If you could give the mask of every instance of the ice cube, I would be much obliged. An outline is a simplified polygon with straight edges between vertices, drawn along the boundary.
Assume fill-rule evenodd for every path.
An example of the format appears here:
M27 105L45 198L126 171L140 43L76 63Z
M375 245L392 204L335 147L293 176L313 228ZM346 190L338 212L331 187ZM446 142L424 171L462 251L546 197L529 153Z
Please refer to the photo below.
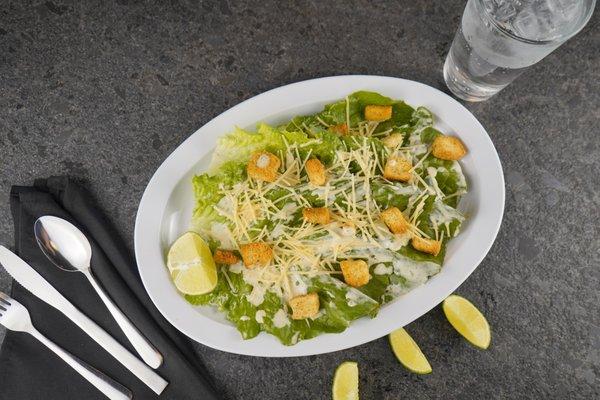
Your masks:
M495 21L501 23L509 21L516 13L515 2L508 0L484 0L483 2L487 12L493 17Z

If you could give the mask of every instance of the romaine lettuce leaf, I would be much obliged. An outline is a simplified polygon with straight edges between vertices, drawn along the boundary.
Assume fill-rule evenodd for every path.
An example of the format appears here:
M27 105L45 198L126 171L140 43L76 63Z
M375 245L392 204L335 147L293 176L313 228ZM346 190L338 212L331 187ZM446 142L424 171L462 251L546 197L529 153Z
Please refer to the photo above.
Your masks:
M430 155L423 161L420 175L424 178L427 176L426 170L431 167L437 169L436 178L437 183L442 193L446 196L454 195L443 202L456 209L462 193L466 193L467 189L466 179L462 171L460 164L456 161L442 160Z
M399 183L393 184L388 184L381 181L374 181L371 183L372 197L381 209L386 209L390 207L396 207L402 211L407 207L410 197L414 193L409 186L405 186Z
M440 199L432 192L426 198L424 207L416 222L419 228L431 236L435 236L431 219L448 221L448 228L439 226L450 234L445 235L440 254L434 256L417 251L409 244L394 253L395 261L387 266L393 269L388 273L374 273L375 265L371 265L371 281L359 289L352 288L336 277L324 275L309 279L304 277L309 292L318 292L321 306L318 316L302 320L292 320L285 300L273 292L267 291L261 304L255 307L246 296L252 292L252 285L243 280L243 273L234 273L224 266L220 268L217 287L210 294L185 297L191 304L216 306L236 326L244 339L250 339L263 331L273 334L286 346L328 332L341 332L355 319L376 314L380 305L422 283L440 270L447 243L460 227L463 217L455 209L462 192L466 191L466 181L458 162L440 160L429 154L415 171L425 180L429 180L427 168L435 168L435 180L444 197ZM421 155L440 132L433 128L433 114L424 107L413 108L402 101L397 101L373 92L360 91L352 94L346 99L327 105L317 114L293 118L288 124L277 127L259 124L255 133L238 128L219 140L208 174L201 174L193 178L194 193L197 201L194 217L195 222L224 222L224 218L214 211L214 207L222 198L220 188L230 186L245 179L247 162L253 152L261 149L279 155L286 150L286 144L302 144L298 149L301 157L317 157L328 166L332 164L336 151L358 149L363 141L368 141L383 162L388 155L379 137L392 132L404 133L404 145L424 145ZM376 178L371 181L372 197L381 209L394 206L404 211L418 191L408 184ZM328 127L348 123L353 127L364 121L364 107L371 105L392 105L392 118L377 124L373 137L345 136ZM308 193L301 193L312 207L321 207L323 202L311 189ZM266 218L253 222L256 233L264 227L271 232L275 224ZM264 195L273 202L289 192L281 188L274 188ZM292 225L302 223L302 211L299 207L288 222ZM333 201L339 205L344 203L344 196L340 193ZM358 169L356 165L350 164L350 173ZM219 245L211 242L211 249ZM282 200L277 207L285 206ZM390 270L385 267L378 272Z
M235 324L244 339L249 339L256 336L261 330L273 334L285 345L292 345L300 340L312 338L322 333L340 332L346 329L353 320L366 316L375 316L380 304L375 300L335 278L325 275L308 280L308 292L318 292L322 309L316 318L303 320L293 320L288 316L284 319L285 323L277 322L276 313L287 308L282 299L273 292L267 291L261 304L257 306L252 305L245 297L252 292L252 286L244 281L242 273L235 273L227 272L223 266L219 273L219 278L217 286L211 293L197 296L185 295L186 300L195 305L211 305L215 306L224 313L228 320ZM257 320L256 315L260 310L262 317Z
M218 176L213 176L206 174L201 174L193 177L192 181L194 193L196 201L196 205L193 216L194 220L207 221L219 220L219 215L214 211L213 206L221 200L222 196L219 192L219 186L220 180Z
M284 142L282 134L275 129L271 129L262 123L257 132L249 132L239 128L219 139L218 144L213 154L212 161L208 172L214 174L218 173L223 165L229 162L244 162L248 160L253 152L260 150L267 150L276 154L280 151L284 149Z
M338 279L324 275L310 280L308 287L308 292L317 292L319 296L321 309L317 317L303 320L288 320L289 324L277 327L273 322L274 314L284 307L281 300L274 294L268 292L263 303L258 308L266 311L264 322L261 326L265 331L274 335L280 339L283 344L288 345L294 344L298 341L315 337L322 333L336 333L344 331L353 320L366 316L374 316L379 308L379 303L373 299L363 294L359 291L347 285ZM349 297L355 301L347 301Z
M370 271L371 279L367 284L359 288L361 292L383 304L389 300L389 296L386 296L389 286L393 284L400 285L406 285L406 279L398 275L392 273L390 274L376 274L375 271L377 265L382 264L391 269L393 268L391 262L387 262L385 263L378 263L370 266Z
M313 135L317 133L326 131L329 129L321 123L333 126L350 123L350 127L356 127L358 123L364 120L364 108L368 105L392 105L392 118L386 121L380 122L374 132L375 134L381 132L408 124L410 124L413 117L414 109L402 101L396 101L377 93L365 91L359 91L348 96L347 100L345 99L326 105L323 111L314 115L295 117L288 124L283 127L288 130L301 130Z
M427 108L420 106L415 109L411 116L410 121L411 125L416 128L419 128L431 126L434 124L434 120L433 115Z

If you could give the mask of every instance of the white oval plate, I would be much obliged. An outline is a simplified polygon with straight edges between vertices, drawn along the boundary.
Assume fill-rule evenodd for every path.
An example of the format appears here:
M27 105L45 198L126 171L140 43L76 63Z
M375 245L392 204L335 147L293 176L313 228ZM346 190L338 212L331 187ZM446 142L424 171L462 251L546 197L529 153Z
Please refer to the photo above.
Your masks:
M196 131L167 158L152 177L144 193L137 214L135 230L135 250L140 276L149 295L164 317L178 329L196 341L216 349L239 354L270 357L303 356L331 352L359 345L381 337L415 320L433 308L454 291L474 270L486 255L495 239L502 220L505 194L503 172L497 153L486 131L471 113L455 100L438 90L423 84L403 79L375 76L336 76L295 83L271 90L238 104L215 118ZM263 333L250 340L243 340L236 328L210 307L195 307L186 302L171 282L165 263L168 246L181 234L188 230L194 205L191 178L205 169L218 138L238 126L253 130L258 122L281 123L296 115L313 113L321 110L325 104L338 100L357 90L374 91L395 99L402 99L412 106L425 106L434 114L437 128L443 132L458 135L470 150L461 162L469 184L469 193L461 201L460 208L468 217L460 235L449 244L445 263L440 273L421 286L382 307L376 319L363 318L354 322L346 331L338 334L323 334L313 339L302 341L293 346L284 346L273 336Z

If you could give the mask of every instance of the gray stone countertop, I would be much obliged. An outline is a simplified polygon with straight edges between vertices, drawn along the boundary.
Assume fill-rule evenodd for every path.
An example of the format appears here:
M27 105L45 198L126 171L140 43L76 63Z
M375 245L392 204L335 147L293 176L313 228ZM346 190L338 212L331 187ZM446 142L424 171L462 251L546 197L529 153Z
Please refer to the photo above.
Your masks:
M311 78L344 74L378 74L412 79L445 90L441 70L465 2L429 1L302 1L294 2L180 1L149 3L133 1L60 3L56 1L0 1L0 243L11 244L13 232L8 203L10 185L31 183L34 178L66 173L82 176L132 248L135 213L142 193L155 169L189 134L229 107L271 88ZM409 373L396 361L385 338L348 350L305 358L269 359L232 355L197 345L197 352L228 399L328 399L334 367L346 359L360 362L361 399L600 398L600 109L600 17L597 11L586 29L526 73L497 96L484 103L466 105L488 130L503 163L507 193L504 221L496 242L475 273L457 290L484 311L494 331L491 349L479 352L462 340L446 321L439 306L407 327L431 362L434 372L426 377ZM0 290L8 290L10 279L0 274Z

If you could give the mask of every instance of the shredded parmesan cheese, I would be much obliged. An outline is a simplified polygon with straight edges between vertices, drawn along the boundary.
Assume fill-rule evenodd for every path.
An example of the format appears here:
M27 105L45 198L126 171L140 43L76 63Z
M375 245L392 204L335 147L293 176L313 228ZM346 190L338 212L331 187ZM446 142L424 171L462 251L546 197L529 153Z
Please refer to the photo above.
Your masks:
M397 250L407 245L412 235L430 238L419 226L426 202L431 195L436 197L430 220L436 239L450 234L449 221L462 218L458 212L442 202L444 195L437 184L435 168L426 168L427 175L425 180L417 172L429 154L428 150L415 161L411 171L414 178L407 184L386 181L382 176L383 165L391 154L400 154L408 160L415 156L415 147L423 145L416 140L406 147L378 150L370 138L377 127L377 123L359 123L351 134L360 132L361 136L351 136L352 145L335 151L333 161L326 171L329 177L326 186L315 187L303 172L306 163L312 152L301 149L307 144L290 144L284 139L285 149L279 153L282 164L278 178L269 183L247 179L228 188L220 187L221 201L213 208L226 222L214 222L208 233L223 248L237 250L241 244L261 241L269 244L273 251L273 259L267 266L249 270L240 263L228 267L228 271L237 274L242 273L244 281L251 285L253 290L245 297L254 306L260 306L269 290L285 300L307 293L306 278L340 273L333 267L342 259L373 254L379 262L394 261ZM373 182L387 186L391 192L410 197L405 212L408 217L409 229L406 234L394 236L380 219L381 210L374 197ZM308 223L290 224L295 218L302 218L301 209L314 206L315 199L331 211L332 217L330 224L321 225ZM423 280L417 270L405 262L402 267L379 264L374 268L374 274L381 275L401 272L417 281ZM280 328L290 323L285 310L281 308L273 318L273 326ZM258 159L257 166L264 169L270 160L265 154ZM258 310L255 317L257 323L263 323L266 311ZM350 131L349 98L346 102L346 124ZM359 298L351 294L347 298L349 306L355 305ZM452 167L458 172L461 166ZM231 286L229 275L225 276Z

